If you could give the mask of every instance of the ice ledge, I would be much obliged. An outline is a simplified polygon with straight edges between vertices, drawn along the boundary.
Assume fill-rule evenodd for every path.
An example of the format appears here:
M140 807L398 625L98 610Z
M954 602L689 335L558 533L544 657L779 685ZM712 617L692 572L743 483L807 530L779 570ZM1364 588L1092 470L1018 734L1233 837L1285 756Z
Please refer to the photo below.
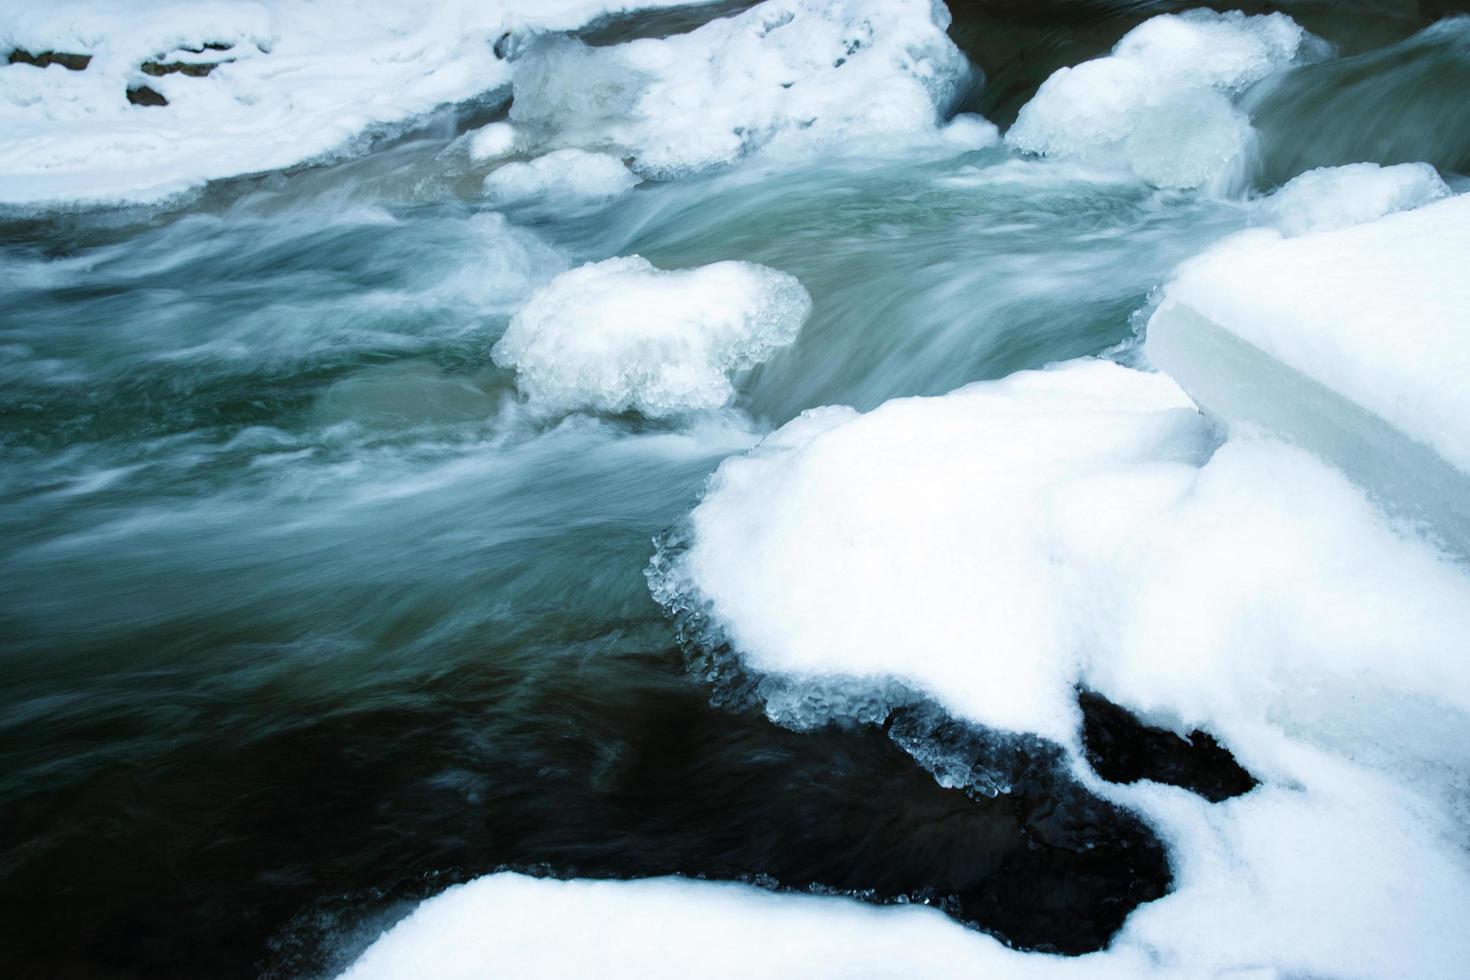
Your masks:
M1149 322L1146 351L1154 365L1173 376L1206 412L1228 423L1258 425L1326 458L1400 514L1427 523L1454 551L1470 556L1470 268L1470 194L1359 226L1286 240L1269 233L1248 233L1184 267Z

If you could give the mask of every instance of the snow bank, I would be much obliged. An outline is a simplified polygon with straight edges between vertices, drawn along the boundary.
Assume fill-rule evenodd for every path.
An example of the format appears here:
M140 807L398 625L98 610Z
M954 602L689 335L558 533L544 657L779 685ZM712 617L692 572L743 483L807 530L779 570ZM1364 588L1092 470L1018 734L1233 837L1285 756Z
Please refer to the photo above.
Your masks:
M518 385L538 406L553 411L594 410L606 412L637 411L651 418L722 407L735 395L729 373L754 366L794 340L811 308L811 299L794 276L747 262L722 262L686 271L662 271L635 255L588 264L558 276L537 293L513 319L492 353L500 364L516 368Z
M1207 410L1227 420L1264 425L1324 455L1386 500L1400 505L1470 551L1470 384L1470 222L1470 196L1461 195L1365 224L1287 239L1264 229L1243 234L1187 265L1167 290L1148 327L1148 357L1175 376ZM1339 198L1326 212L1328 224L1341 222L1346 214L1438 192L1421 172L1411 172L1402 186L1382 172L1373 176L1372 199ZM1287 198L1287 222L1323 221L1317 180Z
M1249 121L1233 102L1246 88L1283 68L1324 54L1327 46L1282 13L1255 16L1198 10L1152 18L1124 36L1110 55L1056 71L1021 110L1005 139L1023 152L1126 164L1142 179L1160 187L1189 188L1229 179L1244 166L1253 136Z
M443 104L461 101L510 83L510 67L495 55L492 45L507 29L570 29L608 11L667 5L685 0L439 0L428 7L377 0L327 0L315 3L270 0L134 3L70 0L42 3L0 0L0 56L14 49L91 54L86 70L0 63L0 203L29 206L76 202L155 201L216 178L282 168L341 150L373 127L392 126ZM202 78L174 72L155 77L141 71L145 64L219 64ZM145 84L169 100L166 106L132 106L125 92Z
M816 409L775 432L753 453L723 463L691 518L691 544L656 583L660 599L697 595L751 669L796 678L899 676L977 723L1068 740L1076 727L1071 688L1081 678L1115 701L1149 712L1165 710L1177 724L1207 728L1292 695L1277 684L1293 671L1376 680L1386 689L1421 688L1470 703L1470 663L1456 654L1458 630L1470 629L1470 582L1421 546L1397 538L1339 475L1290 447L1255 441L1232 442L1212 455L1212 430L1171 379L1086 360L967 387L942 398L897 399L863 416L847 409ZM1249 634L1271 641L1236 647Z
M432 976L441 980L468 980L496 976L523 978L710 978L899 978L948 976L1038 978L1091 975L1061 957L1023 955L951 924L939 911L915 906L876 908L834 898L774 894L749 886L668 878L626 882L541 880L499 873L451 889L426 903L387 934L342 975L344 980ZM1125 965L1143 966L1138 958L1119 957L1120 969L1104 974L1122 978L1132 975Z
M978 723L1046 734L1077 751L1074 687L1081 683L1159 723L1212 730L1262 782L1249 794L1217 804L1163 784L1093 785L1143 814L1170 845L1177 890L1135 912L1108 951L1070 960L1019 954L922 909L871 909L849 901L759 894L737 886L679 882L545 883L495 875L430 901L368 951L348 976L388 976L436 956L435 969L454 977L511 964L516 975L623 974L1164 977L1235 976L1456 976L1470 950L1462 919L1470 903L1470 871L1460 819L1470 734L1470 576L1419 540L1401 535L1342 475L1293 446L1241 435L1218 447L1210 428L1168 378L1092 360L966 387L943 397L894 400L866 414L831 408L806 414L720 467L691 518L687 548L655 565L655 593L671 606L699 607L755 673L816 695L808 711L844 709L820 700L835 676L861 682L880 696L895 677ZM578 943L556 941L570 927Z
M546 198L560 205L584 206L605 203L625 194L641 181L617 157L569 148L555 151L527 162L516 161L505 164L488 175L484 182L484 191L488 199L499 203L512 204Z
M1317 168L1297 176L1257 205L1256 220L1291 236L1317 231L1328 231L1371 221L1399 211L1408 210L1450 195L1450 190L1433 167L1423 162L1386 166L1370 163L1360 163L1345 166Z
M669 177L722 165L754 152L827 146L858 139L933 139L969 73L968 61L947 36L948 11L930 0L770 0L736 16L711 22L686 34L595 49L565 37L540 39L517 60L511 119L524 137L547 147L574 146L633 158L633 171L648 177Z

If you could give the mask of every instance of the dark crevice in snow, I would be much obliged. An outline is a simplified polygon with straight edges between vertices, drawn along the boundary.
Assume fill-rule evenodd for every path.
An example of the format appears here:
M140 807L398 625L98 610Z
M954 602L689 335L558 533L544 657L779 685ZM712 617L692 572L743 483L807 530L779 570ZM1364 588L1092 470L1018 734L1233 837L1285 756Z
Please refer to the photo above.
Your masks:
M1146 725L1128 711L1094 692L1080 691L1077 699L1084 717L1083 738L1087 760L1103 779L1124 784L1147 780L1180 786L1216 803L1243 794L1255 787L1258 783L1212 735L1196 730L1185 737L1165 729Z

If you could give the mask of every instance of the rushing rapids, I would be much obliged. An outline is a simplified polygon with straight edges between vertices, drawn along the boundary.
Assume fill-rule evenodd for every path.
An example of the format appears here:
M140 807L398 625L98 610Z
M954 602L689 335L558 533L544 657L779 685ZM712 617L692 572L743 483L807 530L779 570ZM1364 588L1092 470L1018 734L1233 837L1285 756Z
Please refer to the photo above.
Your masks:
M423 11L377 0L147 4L0 0L0 923L0 969L6 976L539 977L588 976L1455 977L1470 956L1470 511L1470 18L1452 2L938 0L439 0Z

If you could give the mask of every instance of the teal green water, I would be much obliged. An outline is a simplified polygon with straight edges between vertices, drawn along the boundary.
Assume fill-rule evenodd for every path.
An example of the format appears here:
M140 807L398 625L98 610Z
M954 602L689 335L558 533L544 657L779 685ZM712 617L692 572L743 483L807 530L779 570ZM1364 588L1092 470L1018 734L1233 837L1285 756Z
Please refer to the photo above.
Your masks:
M1247 223L1242 203L1160 192L1067 165L1018 160L1000 147L942 159L815 161L645 186L600 213L490 212L445 120L353 162L220 186L177 210L13 221L0 228L0 860L12 929L74 937L36 954L35 964L125 975L247 974L270 962L322 966L322 934L344 943L435 883L484 871L526 851L465 848L490 794L502 818L545 790L536 745L577 745L575 772L535 805L573 808L603 762L632 744L651 697L699 706L643 578L655 535L682 519L717 463L806 408L942 392L971 381L1128 345L1136 313L1178 262ZM742 258L795 274L812 294L815 310L796 343L740 379L733 410L692 424L575 415L550 420L521 410L513 381L488 353L518 305L557 272L583 261L636 253L667 269ZM1305 70L1259 99L1268 187L1307 166L1364 159L1431 159L1453 176L1467 162L1465 20L1426 38L1386 21L1376 50L1354 20L1352 58ZM488 790L475 766L522 780ZM1438 129L1400 108L1427 105Z

